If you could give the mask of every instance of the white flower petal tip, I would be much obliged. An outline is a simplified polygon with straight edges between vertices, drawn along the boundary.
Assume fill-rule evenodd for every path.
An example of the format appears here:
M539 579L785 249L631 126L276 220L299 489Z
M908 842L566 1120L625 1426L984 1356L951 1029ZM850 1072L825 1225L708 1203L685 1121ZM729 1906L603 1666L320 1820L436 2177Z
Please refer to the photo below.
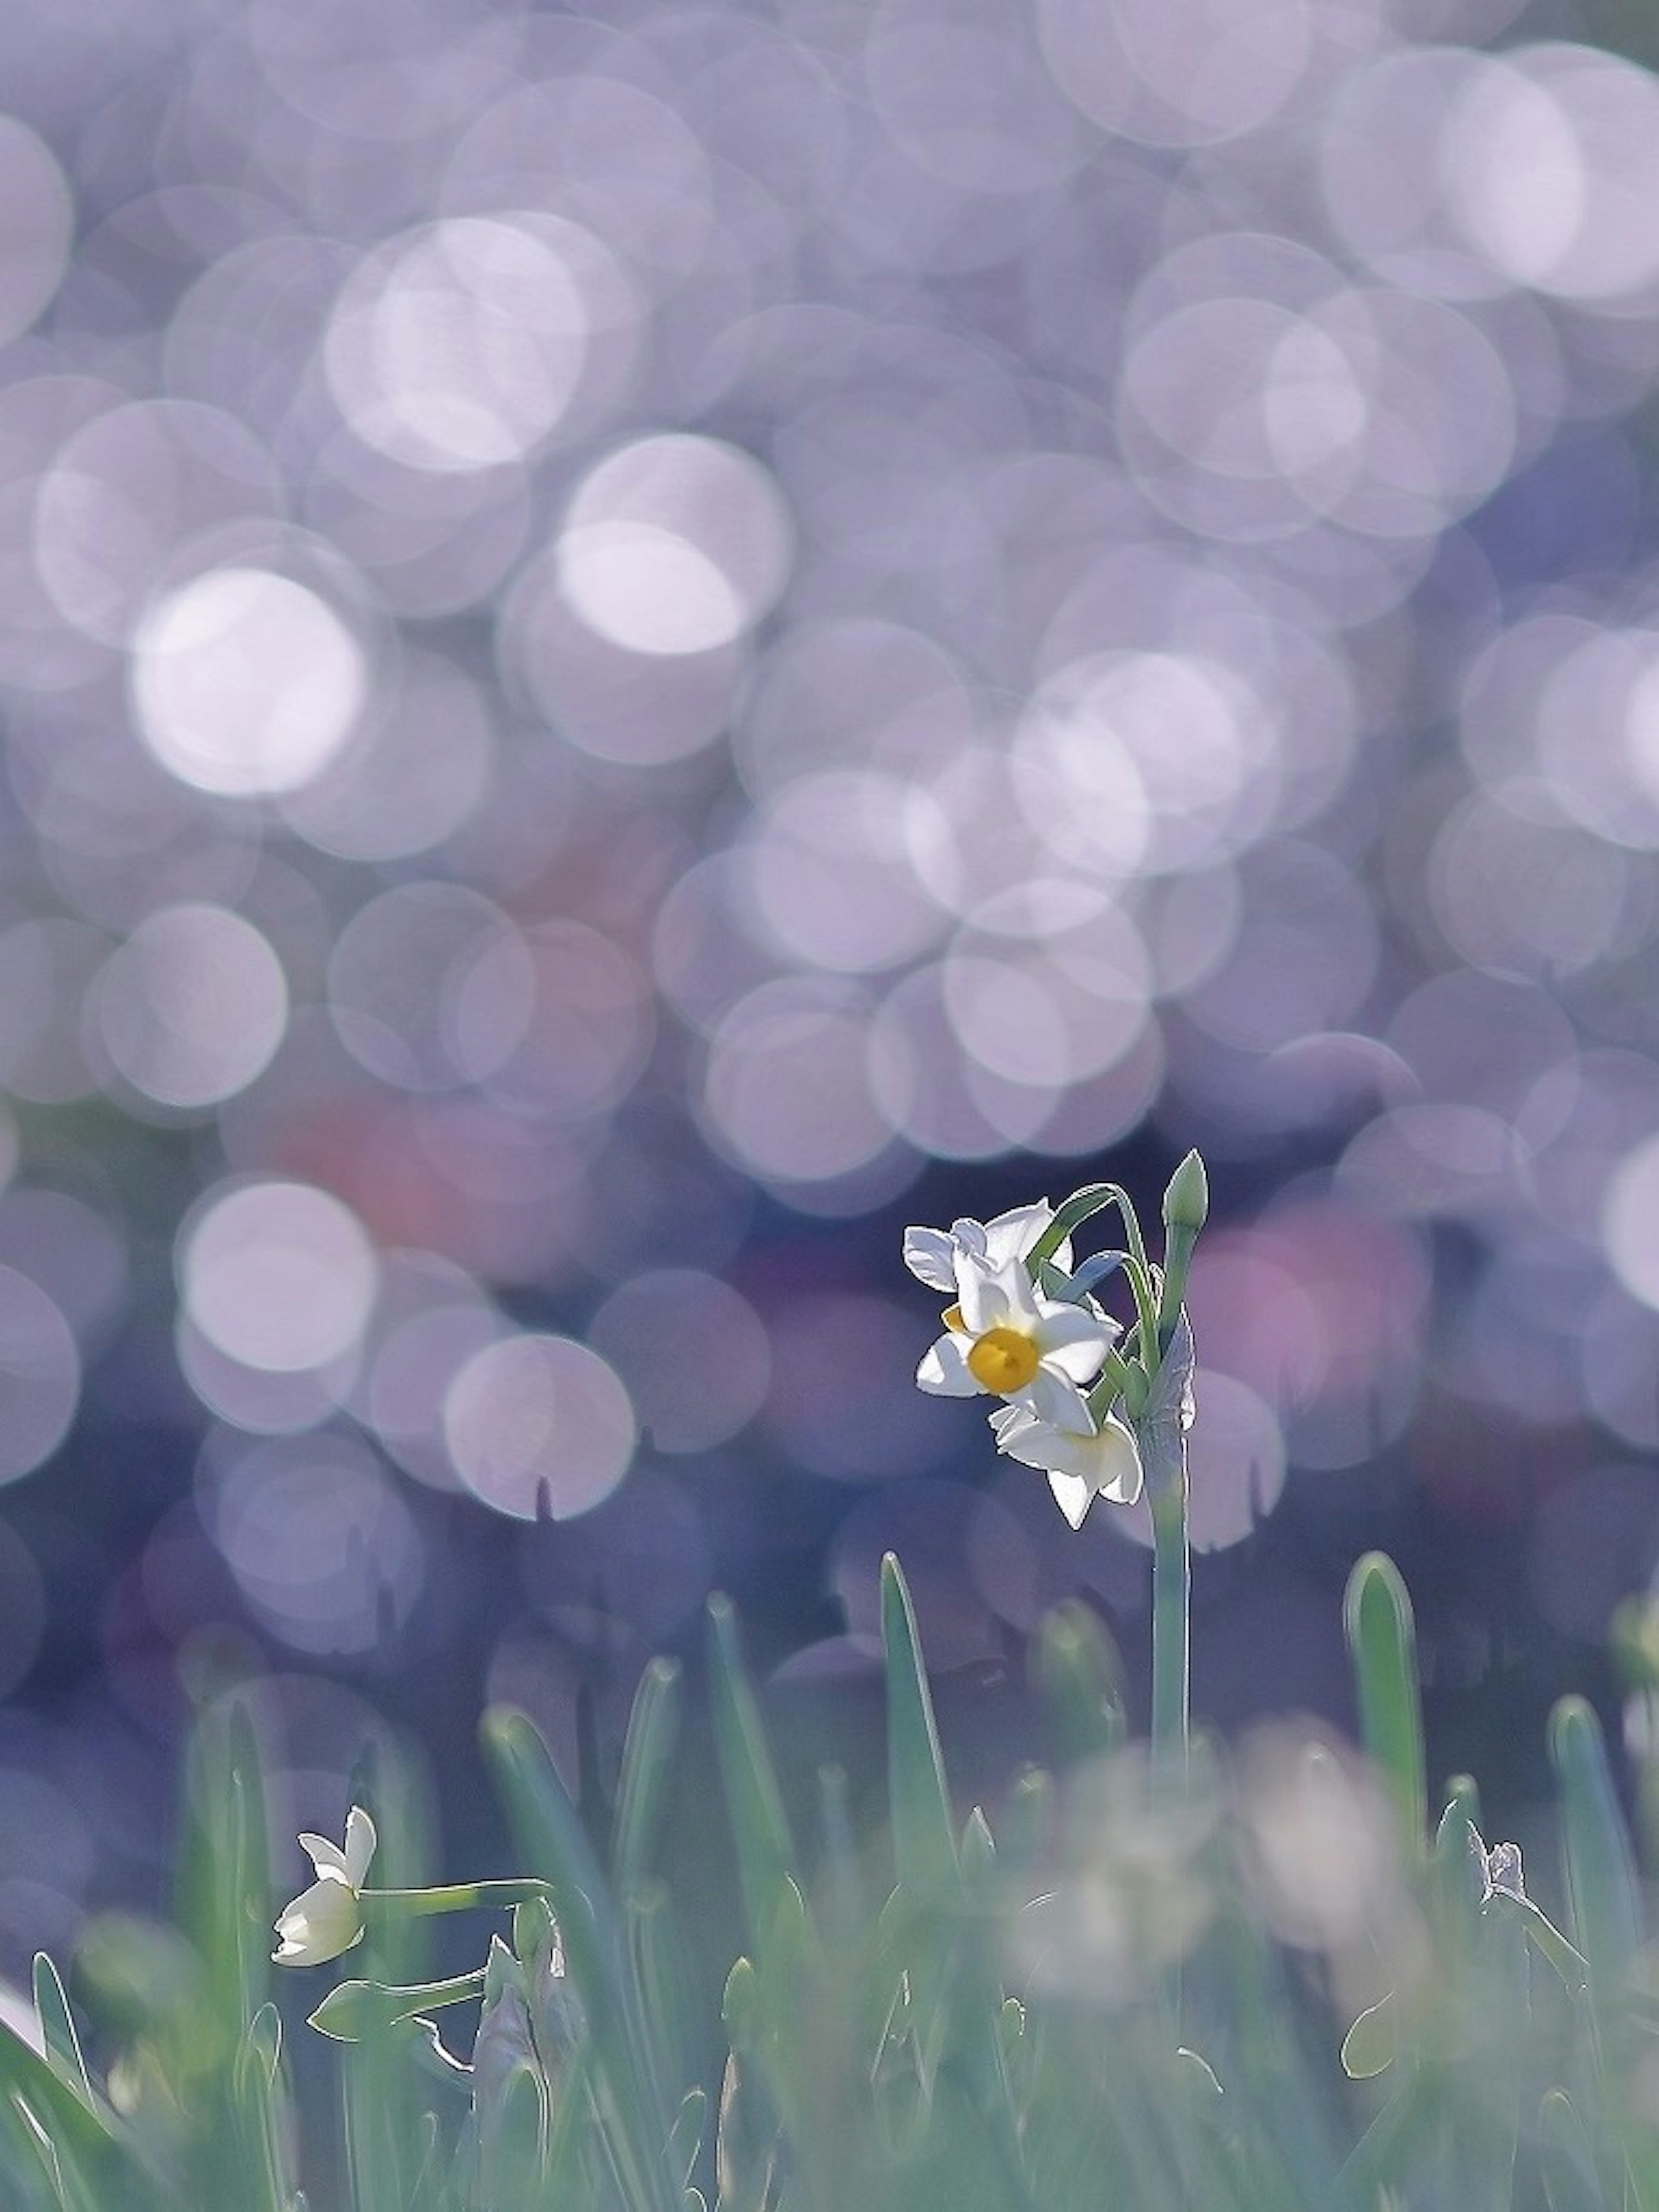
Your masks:
M1085 1479L1055 1469L1049 1469L1048 1479L1051 1492L1070 1526L1075 1530L1080 1529L1095 1495Z
M928 1287L949 1295L954 1295L955 1280L954 1267L956 1248L951 1233L922 1227L908 1227L904 1232L902 1249L904 1263L910 1273Z
M355 1890L362 1887L378 1842L377 1832L371 1816L362 1808L354 1804L349 1811L346 1823L343 1851L346 1877Z

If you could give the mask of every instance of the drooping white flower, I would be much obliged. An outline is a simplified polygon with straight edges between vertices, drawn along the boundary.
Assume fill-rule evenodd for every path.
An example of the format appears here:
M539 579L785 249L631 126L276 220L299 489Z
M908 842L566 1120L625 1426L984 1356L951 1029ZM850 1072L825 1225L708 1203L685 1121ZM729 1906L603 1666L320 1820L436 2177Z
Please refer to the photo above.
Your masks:
M1116 1331L1115 1325L1076 1304L1053 1299L1036 1291L1020 1260L992 1269L965 1252L956 1254L954 1276L957 1303L945 1314L946 1329L924 1356L915 1375L920 1388L932 1394L955 1396L989 1394L1020 1405L1060 1428L1084 1431L1092 1426L1081 1389L1101 1368Z
M954 1297L956 1293L955 1262L959 1253L994 1270L1024 1259L1054 1220L1054 1209L1045 1200L1004 1212L985 1224L969 1218L958 1218L947 1231L915 1225L905 1230L902 1257L910 1272L929 1287ZM1073 1263L1070 1240L1064 1241L1054 1255L1055 1264L1068 1273Z
M304 1832L297 1839L312 1860L317 1880L283 1911L274 1926L280 1947L272 1954L273 1962L294 1966L314 1965L336 1958L361 1941L364 1931L360 1895L377 1840L374 1822L364 1808L353 1805L348 1815L343 1849L323 1837Z
M1110 1413L1097 1428L1089 1419L1085 1404L1083 1425L1058 1425L1022 1406L1007 1406L990 1416L999 1450L1023 1463L1045 1472L1056 1501L1073 1528L1079 1528L1096 1496L1115 1504L1131 1504L1139 1498L1145 1478L1134 1431Z

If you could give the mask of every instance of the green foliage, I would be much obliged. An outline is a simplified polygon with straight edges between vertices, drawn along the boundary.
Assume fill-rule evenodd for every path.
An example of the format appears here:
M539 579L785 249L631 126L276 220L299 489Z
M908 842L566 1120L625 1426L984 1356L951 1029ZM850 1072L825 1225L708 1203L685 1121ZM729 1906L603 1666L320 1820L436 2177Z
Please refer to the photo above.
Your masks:
M1373 1556L1355 1568L1346 1609L1366 1758L1286 1733L1227 1756L1197 1741L1177 1790L1125 1731L1115 1654L1093 1618L1071 1605L1042 1625L1031 1656L1056 1767L1024 1771L996 1806L955 1801L912 1604L896 1560L882 1568L887 1765L884 1822L859 1823L840 1771L825 1770L814 1820L793 1814L729 1607L711 1609L709 1693L742 1952L716 1991L700 1986L701 1946L659 1867L685 1759L678 1671L659 1662L642 1677L602 1850L528 1719L493 1712L483 1741L526 1875L516 1883L380 1893L421 1911L496 1906L498 1929L477 1973L422 1981L422 1920L369 1914L369 1939L318 2007L310 2074L338 2069L340 2145L294 2092L266 1955L273 1906L254 1732L234 1698L204 1714L191 1754L176 1928L112 1915L88 1927L68 1985L46 1958L36 1962L34 2042L0 2029L0 2204L31 2212L1423 2212L1548 2205L1552 2212L1642 2212L1659 2206L1659 2021L1636 1856L1595 1715L1567 1698L1550 1724L1566 1915L1558 1928L1528 1893L1516 1850L1483 1838L1474 1784L1457 1778L1430 1834L1409 1603L1391 1565ZM425 1871L418 1790L386 1760L353 1786L374 1813L400 1886ZM439 2026L477 2006L465 2061Z

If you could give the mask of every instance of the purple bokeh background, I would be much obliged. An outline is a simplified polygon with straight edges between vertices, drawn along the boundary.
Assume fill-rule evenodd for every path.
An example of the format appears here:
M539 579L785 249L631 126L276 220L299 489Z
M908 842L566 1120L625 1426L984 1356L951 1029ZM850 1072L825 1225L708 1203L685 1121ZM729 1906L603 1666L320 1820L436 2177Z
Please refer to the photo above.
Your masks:
M70 1937L88 1900L160 1882L178 1737L192 1694L240 1668L269 1676L283 1818L331 1830L363 1739L400 1727L454 1766L486 1697L516 1697L573 1753L580 1686L611 1738L646 1652L695 1646L708 1592L732 1591L778 1697L832 1705L866 1668L880 1553L902 1551L933 1656L994 1734L1025 1632L1058 1596L1091 1594L1139 1665L1147 1568L1133 1517L1102 1510L1073 1538L1030 1472L996 1461L979 1417L911 1388L936 1315L898 1263L898 1231L1115 1176L1155 1202L1189 1144L1209 1160L1216 1208L1194 1275L1198 1704L1217 1720L1343 1699L1335 1592L1366 1544L1395 1547L1419 1591L1437 1746L1516 1788L1553 1688L1599 1683L1609 1617L1659 1559L1659 597L1652 461L1659 311L1659 55L1644 15L1490 0L814 0L562 9L478 0L344 8L319 0L11 0L0 32L0 662L5 744L0 974L0 1967Z

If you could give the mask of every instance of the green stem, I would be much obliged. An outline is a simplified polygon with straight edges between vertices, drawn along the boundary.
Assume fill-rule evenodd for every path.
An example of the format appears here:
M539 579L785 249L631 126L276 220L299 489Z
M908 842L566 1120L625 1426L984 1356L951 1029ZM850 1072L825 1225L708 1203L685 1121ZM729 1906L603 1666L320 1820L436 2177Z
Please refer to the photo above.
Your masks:
M362 1889L359 1893L360 1903L366 1907L381 1907L387 1917L422 1917L477 1907L505 1908L550 1895L547 1883L531 1878L494 1880L415 1888Z
M1179 1322L1193 1253L1198 1232L1177 1227L1167 1232L1164 1264L1158 1308L1158 1355L1160 1359L1168 1348Z
M1152 1736L1152 1786L1155 1800L1179 1802L1187 1786L1188 1746L1188 1644L1190 1576L1184 1467L1178 1482L1166 1486L1148 1486L1153 1534ZM1168 2033L1177 2050L1183 2042L1184 1972L1179 1957L1173 1965L1166 1992Z
M1152 1743L1154 1773L1159 1779L1180 1782L1186 1776L1188 1736L1188 1660L1190 1571L1184 1472L1180 1483L1166 1487L1148 1487L1153 1534Z

